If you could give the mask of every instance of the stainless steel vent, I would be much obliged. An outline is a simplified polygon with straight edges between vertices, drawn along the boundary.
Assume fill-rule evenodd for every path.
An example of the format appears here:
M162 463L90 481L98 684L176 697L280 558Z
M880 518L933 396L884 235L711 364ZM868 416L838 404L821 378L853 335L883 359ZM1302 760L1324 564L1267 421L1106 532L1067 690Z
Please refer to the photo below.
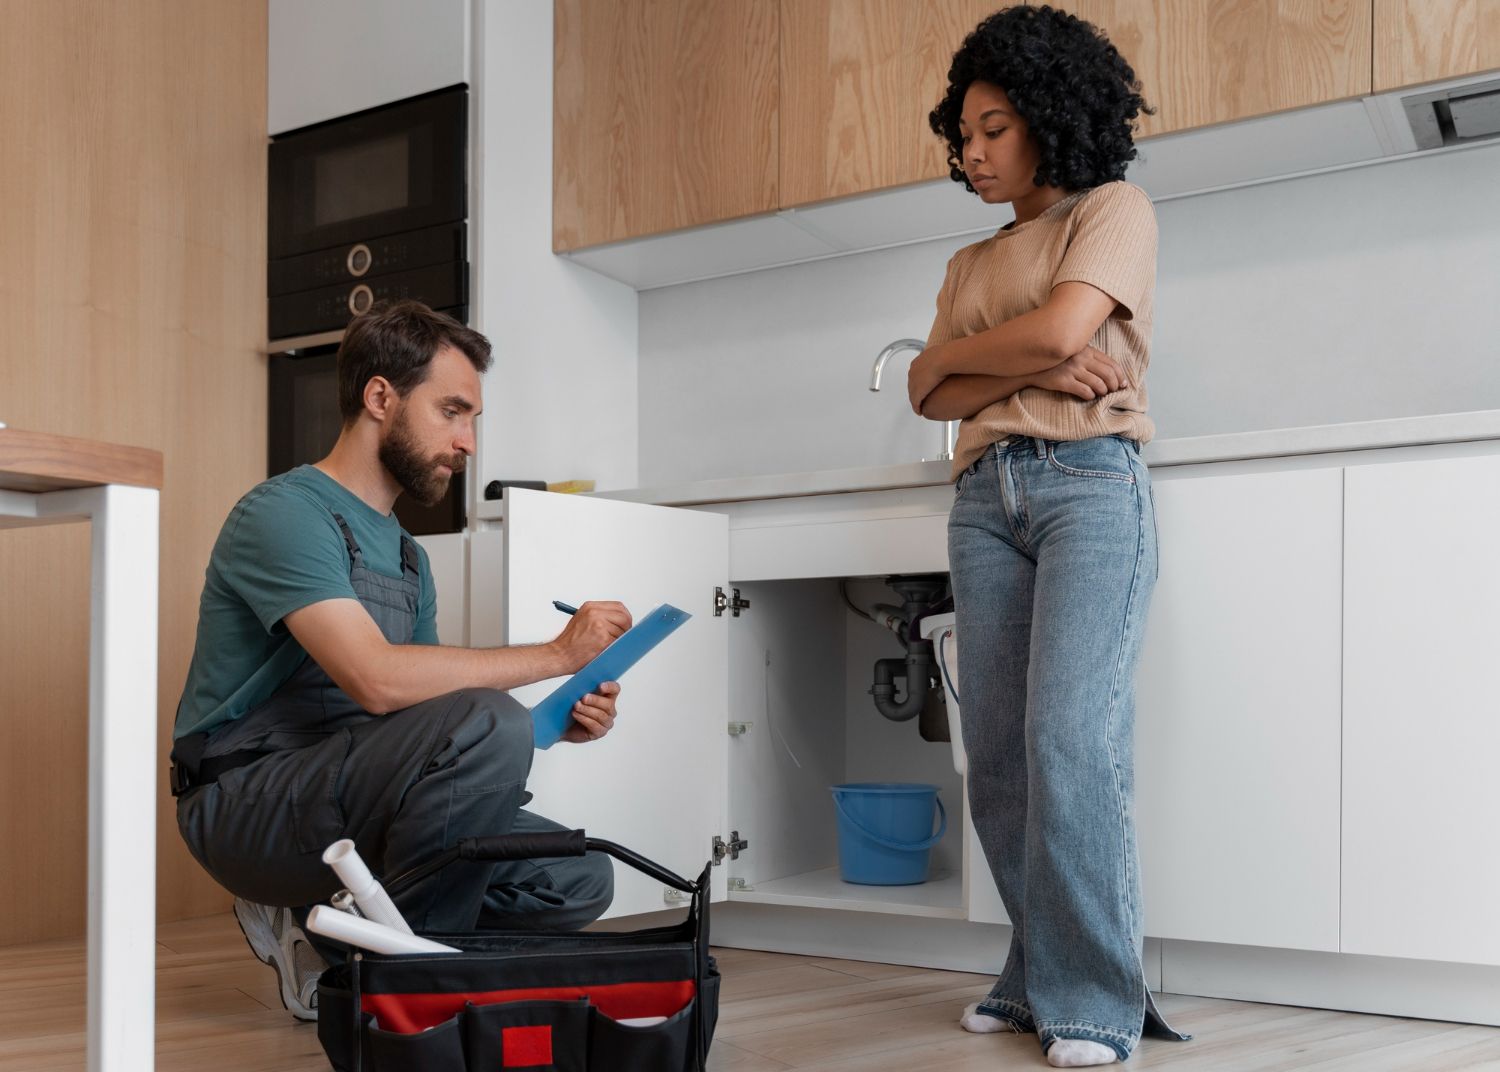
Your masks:
M1489 82L1401 97L1401 101L1418 148L1430 149L1473 142L1500 136L1500 79Z

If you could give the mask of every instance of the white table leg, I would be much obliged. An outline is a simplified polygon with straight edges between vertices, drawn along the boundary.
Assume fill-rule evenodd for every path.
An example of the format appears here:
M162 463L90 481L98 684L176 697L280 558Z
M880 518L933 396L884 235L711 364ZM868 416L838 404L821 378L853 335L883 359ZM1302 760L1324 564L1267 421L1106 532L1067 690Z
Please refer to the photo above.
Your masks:
M88 910L87 1067L90 1072L136 1072L154 1067L155 865L157 776L158 491L115 485L46 494L38 512L50 516L92 515L92 551L88 807Z

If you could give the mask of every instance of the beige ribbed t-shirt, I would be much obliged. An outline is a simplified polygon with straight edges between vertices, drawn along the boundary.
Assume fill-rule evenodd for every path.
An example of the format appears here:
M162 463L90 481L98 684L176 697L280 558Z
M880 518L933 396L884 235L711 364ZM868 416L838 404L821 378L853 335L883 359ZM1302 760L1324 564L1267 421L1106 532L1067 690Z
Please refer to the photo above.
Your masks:
M1093 400L1030 386L961 422L952 470L955 478L993 443L1013 435L1063 440L1118 434L1146 444L1154 434L1154 424L1148 416L1144 379L1149 361L1158 232L1152 203L1141 188L1121 180L1072 193L1025 223L1008 225L989 238L958 250L951 259L937 301L937 315L927 341L928 347L986 330L1045 304L1056 284L1073 280L1089 283L1118 302L1090 343L1120 361L1132 386Z

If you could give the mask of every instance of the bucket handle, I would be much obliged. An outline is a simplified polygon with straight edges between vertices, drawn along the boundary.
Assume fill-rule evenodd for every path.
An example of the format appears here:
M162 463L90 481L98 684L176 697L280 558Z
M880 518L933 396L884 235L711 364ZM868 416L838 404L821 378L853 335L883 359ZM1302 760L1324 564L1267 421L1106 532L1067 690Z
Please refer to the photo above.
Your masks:
M837 811L841 817L862 834L871 840L887 848L899 851L916 851L930 849L940 841L946 832L947 823L946 812L939 796L934 798L940 818L938 831L928 839L911 843L902 842L887 838L870 830L861 823L845 808L840 793L836 790L833 795Z

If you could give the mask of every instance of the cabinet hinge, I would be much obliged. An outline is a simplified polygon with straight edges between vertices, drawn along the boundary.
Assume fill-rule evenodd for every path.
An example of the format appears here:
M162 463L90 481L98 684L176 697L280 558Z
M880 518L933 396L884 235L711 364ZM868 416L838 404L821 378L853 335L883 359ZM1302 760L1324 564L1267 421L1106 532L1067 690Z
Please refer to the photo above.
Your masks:
M730 610L734 617L739 617L742 610L750 608L750 601L741 598L740 588L732 588L732 596L726 596L723 588L716 586L714 600L714 617L721 617L726 609Z
M715 867L721 865L725 857L735 860L739 858L740 853L748 848L749 844L748 840L741 839L738 831L732 831L730 840L727 844L720 836L716 835L713 840L713 863Z

